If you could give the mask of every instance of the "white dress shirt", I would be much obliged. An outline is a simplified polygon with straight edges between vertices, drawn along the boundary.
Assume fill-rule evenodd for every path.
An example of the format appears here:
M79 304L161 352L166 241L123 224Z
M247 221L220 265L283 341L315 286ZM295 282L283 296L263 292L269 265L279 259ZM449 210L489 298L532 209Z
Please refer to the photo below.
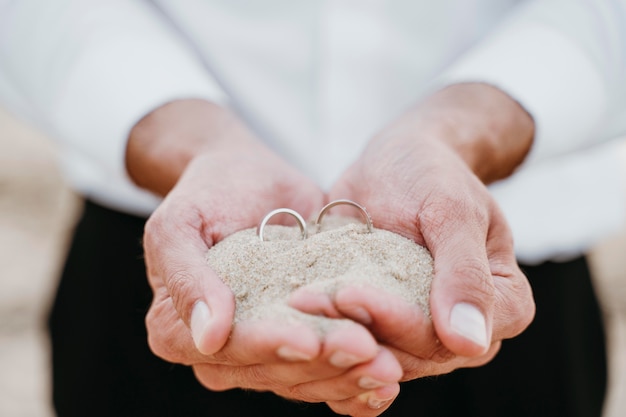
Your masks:
M64 168L71 183L83 194L107 206L137 214L148 214L158 205L158 198L132 184L124 168L125 145L130 129L144 114L169 101L182 98L203 98L234 108L266 143L327 189L359 154L369 139L404 109L434 89L454 82L479 81L496 85L520 102L532 114L538 130L527 162L510 178L490 188L503 208L514 232L518 257L528 263L580 254L599 239L620 227L626 213L622 166L615 150L622 144L614 139L626 133L626 1L622 0L267 0L263 1L223 0L0 0L0 100L10 109L40 127L57 140L64 150Z

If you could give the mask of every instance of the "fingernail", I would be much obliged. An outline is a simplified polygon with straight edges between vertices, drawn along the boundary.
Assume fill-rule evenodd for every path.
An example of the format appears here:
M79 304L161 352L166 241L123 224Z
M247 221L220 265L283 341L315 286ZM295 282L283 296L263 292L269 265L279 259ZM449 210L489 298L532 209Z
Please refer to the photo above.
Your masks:
M290 346L281 346L276 352L278 356L285 360L294 362L303 361L309 361L313 359L311 355L297 350Z
M380 409L392 399L390 398L386 399L382 399L377 397L374 392L367 392L359 395L358 397L362 402L366 402L368 406L372 409Z
M329 359L329 362L334 366L340 368L347 368L362 362L360 358L352 354L347 353L343 351L337 351L333 353Z
M345 308L344 313L348 316L362 324L368 325L372 323L372 319L369 313L365 309L361 307L355 306L356 307Z
M358 385L360 388L370 390L378 388L384 386L388 384L388 382L383 382L375 379L369 376L362 376L358 381Z
M197 349L202 353L201 344L208 322L210 321L211 315L210 311L206 303L202 301L198 301L194 306L191 315L190 326L192 338Z
M487 347L488 339L485 319L481 312L473 305L466 303L458 303L452 309L450 317L450 323L451 327L455 332L468 339L484 347Z

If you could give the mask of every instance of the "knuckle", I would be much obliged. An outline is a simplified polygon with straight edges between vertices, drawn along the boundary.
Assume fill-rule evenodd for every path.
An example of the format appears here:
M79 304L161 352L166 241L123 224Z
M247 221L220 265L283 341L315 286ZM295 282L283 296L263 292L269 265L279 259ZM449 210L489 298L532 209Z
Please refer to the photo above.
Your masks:
M171 344L166 341L158 332L152 332L148 331L148 342L150 350L158 357L172 363L179 363L181 358L179 356L172 348Z
M329 400L338 401L344 400L354 395L354 390L343 388L339 385L334 385L330 395L328 388L324 389L319 388L318 384L300 383L302 384L292 384L281 388L280 392L275 391L280 395L289 399L311 403L315 403L329 401Z
M281 393L284 397L299 401L310 402L319 402L323 400L323 399L317 397L312 395L308 390L304 388L302 384L294 385L285 387Z
M519 284L520 288L519 292L522 299L519 303L515 304L519 306L520 314L520 324L523 329L529 326L534 319L536 311L536 307L532 291L530 284L528 280L524 274L520 272Z
M241 366L217 365L203 365L204 368L198 367L198 373L201 369L204 380L204 385L213 390L224 390L233 388L237 388L259 390L270 390L277 385L272 379L268 377L262 366L257 365Z
M437 234L444 230L449 230L449 224L460 224L469 225L475 228L485 229L488 224L489 214L487 207L478 203L475 197L466 197L463 193L453 195L448 193L442 194L440 191L435 198L432 191L433 197L425 199L417 214L416 221L419 227L427 233Z
M241 359L228 348L224 348L212 354L211 357L212 363L228 365L239 364L241 363Z
M423 377L425 375L424 371L426 367L427 360L410 356L404 358L400 361L403 371L402 377L400 378L400 382L404 382Z
M158 246L164 235L164 223L161 219L160 211L157 209L148 219L145 224L144 229L143 244L145 249L149 251L149 249L153 247Z
M452 364L458 360L458 356L453 353L443 346L441 348L437 348L427 354L418 357L411 355L403 355L401 362L403 372L401 381L407 381L427 376L448 372L455 367Z
M274 379L269 377L263 366L253 365L248 366L236 367L235 366L233 374L238 387L259 390L270 390L278 385Z
M178 344L173 341L170 332L163 330L167 326L163 326L163 314L162 309L152 304L146 316L145 322L146 324L148 344L151 351L157 356L169 362L176 363L185 363L184 355L182 355L178 348Z
M476 257L471 257L460 260L452 268L451 273L457 277L463 277L463 286L468 295L475 299L479 298L491 304L495 296L495 288L489 267Z
M442 228L451 217L450 213L457 211L454 207L455 206L454 201L450 201L446 198L435 201L430 201L427 199L420 208L416 216L417 230L422 230L424 234L428 234L432 233L439 235Z
M238 387L229 379L230 373L227 369L225 373L221 366L205 365L194 365L193 370L196 377L201 384L208 389L214 391L223 391Z
M425 349L418 354L418 359L430 361L441 364L452 360L456 357L456 354L451 351L441 342L433 327L430 339ZM414 358L412 355L410 358Z
M431 350L427 356L426 359L434 362L439 364L444 363L456 358L456 354L455 354L443 345L439 344L435 349Z
M404 382L426 377L446 374L451 372L457 368L456 364L458 360L458 356L455 360L449 361L442 363L437 363L430 361L421 361L418 366L414 366L406 369L401 382Z
M195 281L192 275L187 270L180 268L182 269L176 269L170 273L167 279L167 286L169 295L170 295L175 308L181 315L186 314L190 312L196 299L194 295L197 294Z
M534 318L536 309L530 285L524 274L521 271L512 278L508 279L507 283L509 285L506 291L499 291L497 304L500 311L499 315L506 321L502 327L508 332L501 338L509 338L517 336L528 327Z

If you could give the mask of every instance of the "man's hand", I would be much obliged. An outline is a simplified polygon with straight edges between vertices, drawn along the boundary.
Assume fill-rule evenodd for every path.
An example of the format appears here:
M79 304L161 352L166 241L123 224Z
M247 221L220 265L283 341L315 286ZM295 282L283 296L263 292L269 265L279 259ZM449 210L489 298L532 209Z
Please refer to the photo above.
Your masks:
M262 145L232 114L209 103L193 100L172 103L156 110L137 125L131 134L127 150L128 171L137 184L167 196L147 222L144 241L148 277L154 296L146 321L151 349L159 356L169 361L193 366L198 380L212 390L223 390L237 387L271 391L288 398L312 402L330 402L337 411L366 416L379 414L387 402L382 403L369 397L390 399L397 395L402 370L394 355L380 346L366 328L354 322L346 322L332 330L322 339L308 327L268 321L233 323L235 307L233 294L206 263L205 254L211 246L236 231L256 226L266 213L278 207L290 207L306 216L323 205L324 196L317 186Z
M379 341L393 350L402 364L407 379L450 372L455 368L485 364L495 355L502 339L514 337L526 328L534 316L534 304L529 284L516 263L511 233L502 214L484 184L508 176L523 159L530 147L533 134L533 122L519 105L497 89L481 84L455 85L437 93L409 112L374 139L331 191L330 199L349 198L366 206L377 227L397 232L428 248L433 255L435 275L430 296L432 321L416 307L383 292L359 288L344 288L329 301L318 294L310 294L304 289L292 297L291 305L309 313L333 311L327 307L331 301L337 316L350 317L368 326Z

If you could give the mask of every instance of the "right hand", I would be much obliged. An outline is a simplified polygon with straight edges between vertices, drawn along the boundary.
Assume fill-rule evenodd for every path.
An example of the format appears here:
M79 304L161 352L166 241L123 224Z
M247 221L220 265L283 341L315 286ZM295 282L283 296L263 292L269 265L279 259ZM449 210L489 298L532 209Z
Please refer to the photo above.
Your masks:
M331 331L321 340L315 332L303 325L288 325L270 321L242 322L232 327L235 308L233 293L206 263L205 254L211 246L238 230L255 227L265 214L278 207L289 207L307 216L323 205L325 196L316 185L265 147L232 115L204 102L174 102L158 110L138 124L131 135L127 156L128 171L138 184L167 195L147 223L144 238L145 257L149 282L154 296L146 321L151 350L163 359L192 366L199 381L209 389L222 390L238 387L259 390L269 390L285 397L308 402L328 402L336 411L365 416L376 415L384 410L380 403L367 401L372 398L394 398L399 389L398 382L402 375L401 367L389 350L380 347L367 329L356 323L347 323ZM221 120L211 120L217 110ZM169 129L182 130L174 134Z
M458 84L437 92L407 112L373 138L361 155L342 176L330 192L330 198L349 198L367 207L378 227L396 232L428 248L434 257L434 276L430 293L431 320L418 307L384 291L360 286L344 288L329 296L304 288L291 296L290 305L311 314L323 312L334 317L349 317L367 326L381 344L385 344L395 353L403 367L405 380L446 373L460 367L479 366L489 361L498 351L501 340L514 337L524 330L534 317L535 308L530 285L516 262L512 235L505 218L484 184L509 176L524 158L532 143L534 122L521 106L500 90L484 84Z

